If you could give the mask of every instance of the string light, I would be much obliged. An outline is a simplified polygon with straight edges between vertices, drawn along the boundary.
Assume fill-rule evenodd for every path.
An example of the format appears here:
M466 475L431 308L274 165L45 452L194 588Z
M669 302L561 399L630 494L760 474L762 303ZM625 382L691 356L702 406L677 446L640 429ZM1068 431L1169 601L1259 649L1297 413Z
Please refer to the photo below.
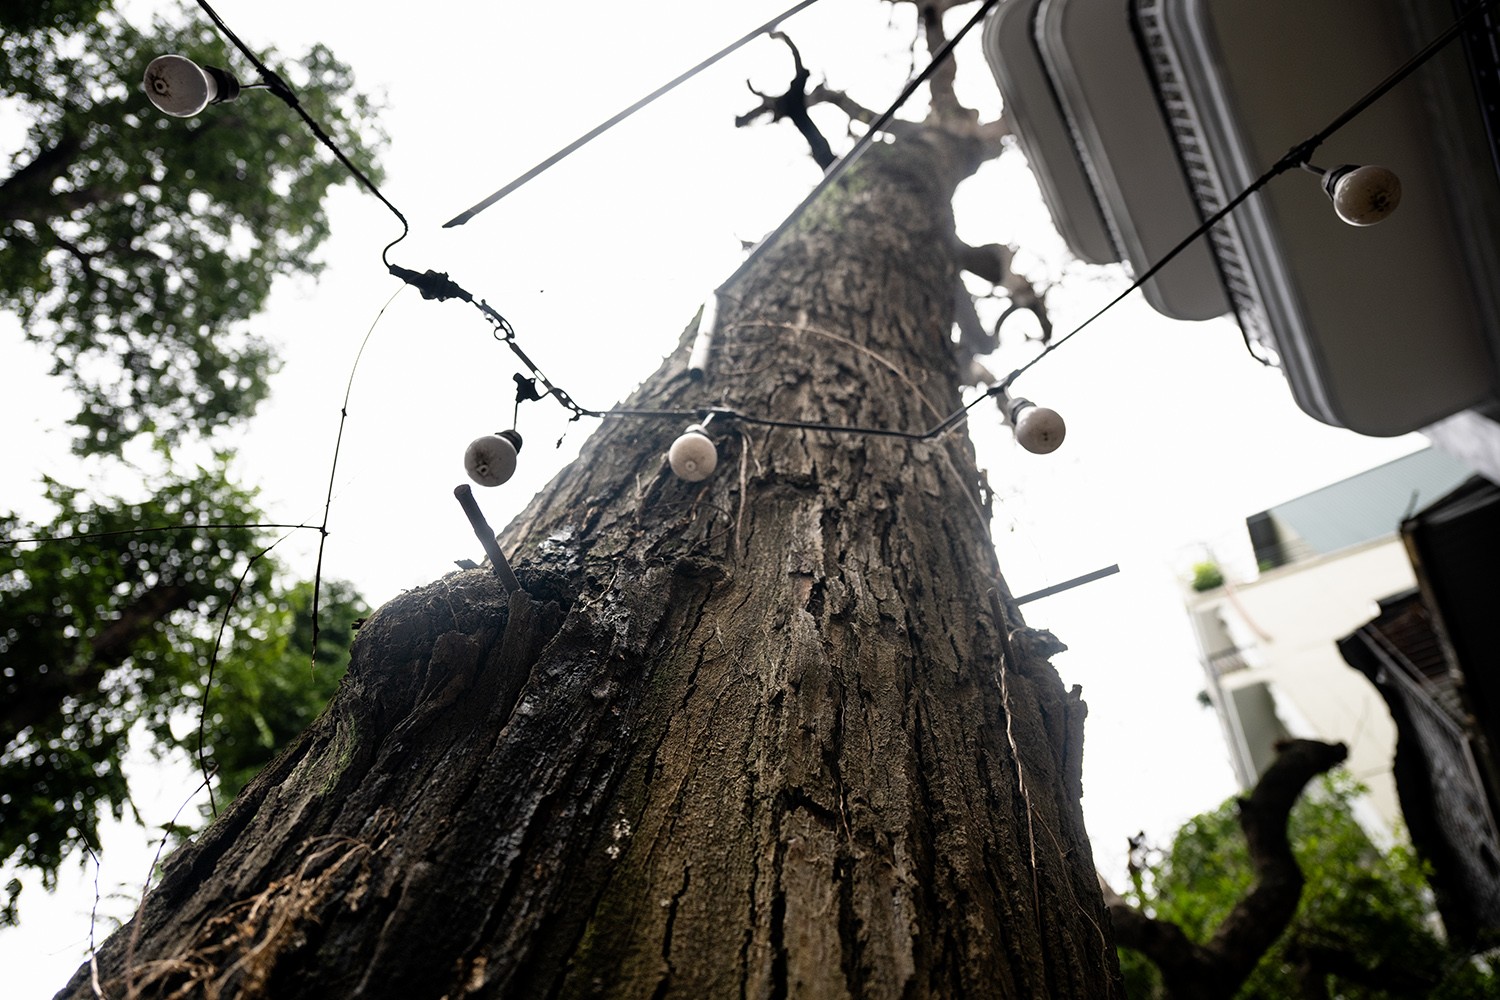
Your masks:
M799 421L783 421L711 408L746 423L833 432L930 440L956 424L984 398L1003 395L1014 381L1141 286L1275 176L1292 168L1307 165L1313 150L1449 43L1472 15L1493 5L1498 0L1478 0L1445 30L1319 132L1291 150L1142 273L1128 287L1068 333L1046 345L1040 353L981 395L923 432ZM425 299L457 298L476 305L495 326L497 339L503 340L545 391L578 418L681 417L697 415L695 411L629 410L598 411L582 406L545 376L517 343L514 329L501 314L454 283L447 274L429 270L422 273L386 263L391 273L418 288ZM890 107L872 123L860 140L829 169L822 180L779 226L750 253L719 289L728 286L782 235L823 191L854 163L915 90L951 53L954 47L999 0L986 0L974 17L934 55L927 67L910 81ZM240 41L205 0L197 1L234 45L248 57L261 74L264 85L294 108L348 169L402 220L404 232L386 250L405 237L406 219L348 159L305 112L288 86ZM810 4L804 1L640 102L641 106L692 76L698 70ZM629 108L508 187L512 189L634 111ZM490 202L486 202L449 224L458 224ZM493 200L509 192L503 188Z
M1451 42L1474 15L1493 6L1498 0L1477 0L1435 38L1312 137L1292 149L1131 282L1129 286L1069 332L1047 344L1041 352L979 396L925 430L917 432L895 429L777 419L742 413L723 407L689 410L616 409L604 412L579 405L567 392L547 379L517 343L514 329L504 317L482 300L477 301L444 273L429 271L421 273L386 263L391 273L430 299L458 298L476 305L496 327L495 337L505 343L547 392L531 398L553 397L577 418L693 418L709 412L752 425L930 441L958 423L984 399L1005 395L1013 382L1136 290L1274 177L1294 167L1305 167L1321 173L1308 162L1313 151ZM206 0L196 1L230 42L248 58L263 78L256 84L240 84L226 72L189 63L211 80L216 93L205 105L233 98L227 94L234 87L268 89L289 105L347 169L396 216L403 226L403 234L386 246L381 258L410 231L406 218L303 109L290 87L240 40ZM920 84L952 50L953 45L999 0L987 0L974 20L970 21L907 87L893 105L874 122L853 149L834 166L815 189L719 288L730 284L771 241L795 222L812 200L845 170ZM694 73L813 2L806 0L647 98L639 107L686 80ZM326 509L322 525L180 525L205 530L229 527L257 527L316 528L327 538ZM62 541L99 536L73 535L3 539L7 543ZM565 155L639 108L633 107L560 153ZM546 162L512 185L517 186L549 167L556 159ZM153 527L106 534L126 534L173 529ZM343 416L347 417L347 392ZM155 89L148 81L148 94Z
M236 100L244 88L236 77L224 70L208 66L201 66L184 56L170 53L153 59L144 72L143 87L149 100L157 109L170 116L185 118L196 116L211 104L224 103ZM266 87L264 83L251 87Z
M488 487L496 487L508 481L513 475L517 466L517 456L523 442L518 432L513 429L500 431L495 434L482 436L470 443L465 452L464 463L468 475L476 484Z
M1332 202L1337 216L1348 225L1363 227L1378 224L1395 211L1401 199L1401 184L1398 176L1388 168L1372 165L1362 166L1347 164L1326 171L1308 162L1302 162L1302 169L1320 176L1322 188Z
M704 424L693 424L688 426L685 432L674 441L669 450L668 457L670 467L678 477L688 482L699 482L711 475L717 464L717 451L712 441L706 433L706 419Z
M1013 427L1017 442L1026 450L1035 454L1049 454L1062 445L1067 429L1062 417L1054 410L1038 406L1030 400L1022 397L1011 398L1003 389L996 397L1008 423Z

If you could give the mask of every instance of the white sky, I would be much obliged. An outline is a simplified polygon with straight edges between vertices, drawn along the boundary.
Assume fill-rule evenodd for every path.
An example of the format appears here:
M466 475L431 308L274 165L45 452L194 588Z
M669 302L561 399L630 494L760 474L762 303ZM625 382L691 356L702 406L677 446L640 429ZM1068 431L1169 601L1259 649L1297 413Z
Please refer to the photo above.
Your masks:
M295 53L320 40L354 68L360 87L386 94L386 196L408 216L414 231L391 255L403 267L445 271L510 318L526 351L586 407L606 408L657 366L703 298L740 260L739 242L770 230L818 178L792 126L734 130L732 117L756 104L743 82L778 93L790 77L790 59L781 44L759 40L455 231L440 224L595 124L791 3L787 0L747 0L722 7L689 1L544 3L429 1L396 14L309 0L220 0L216 9L249 46ZM1002 567L1018 595L1118 561L1122 574L1025 608L1031 625L1051 628L1072 648L1054 661L1068 683L1082 683L1089 706L1084 805L1098 861L1108 873L1122 869L1125 837L1144 827L1157 841L1234 790L1217 722L1194 701L1203 681L1182 607L1178 573L1196 545L1228 543L1248 514L1424 445L1420 438L1372 440L1322 426L1296 410L1282 377L1249 358L1232 323L1174 324L1151 311L1135 295L1016 383L1017 391L1065 415L1069 440L1051 457L1019 450L988 404L976 409L971 433L998 496L995 531ZM452 496L467 441L510 423L512 358L470 306L427 302L404 291L376 327L353 385L324 572L354 581L375 606L482 553ZM260 484L269 514L285 522L318 522L345 383L361 339L396 286L378 256L400 227L375 199L346 186L333 195L323 278L283 283L255 327L280 342L284 364L270 401L246 431L234 435L242 479ZM0 424L8 432L0 504L40 517L38 474L101 483L96 468L68 457L67 405L46 377L46 359L21 343L13 321L0 316ZM785 25L812 71L874 108L883 108L904 85L911 63L910 9L872 0L824 0ZM86 954L94 870L68 866L55 898L27 890L21 930L0 931L0 959L10 997L51 996ZM1019 243L1018 269L1044 279L1063 274L1065 257L1019 154L1009 153L959 192L959 232L970 241ZM538 402L521 410L526 446L515 480L479 498L492 524L501 526L574 454L593 422L568 425L559 406ZM127 825L106 835L101 913L127 916L153 853L145 835ZM1059 334L1071 329L1127 283L1122 271L1071 265L1048 301ZM169 820L193 782L186 769L140 761L142 810L153 824ZM989 118L1000 108L974 33L960 50L961 96ZM317 535L304 531L276 550L299 572L311 574ZM1001 374L1029 359L1032 346L1012 343L990 366ZM196 10L194 5L134 0L131 11ZM117 475L108 487L124 494L139 488ZM823 127L839 149L841 128L828 118ZM0 111L0 138L18 126ZM236 53L225 63L252 76Z

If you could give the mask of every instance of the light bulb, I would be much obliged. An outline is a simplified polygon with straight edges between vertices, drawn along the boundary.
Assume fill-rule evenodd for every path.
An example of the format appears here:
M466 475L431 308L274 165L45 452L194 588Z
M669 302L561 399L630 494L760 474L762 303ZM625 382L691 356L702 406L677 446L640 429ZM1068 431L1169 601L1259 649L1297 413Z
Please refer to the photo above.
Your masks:
M464 460L465 468L470 478L479 485L490 487L501 485L512 477L517 465L517 454L521 446L521 436L512 429L474 439L466 449Z
M1395 211L1401 200L1401 184L1398 176L1388 168L1372 165L1344 165L1328 171L1323 178L1323 187L1333 202L1335 211L1340 219L1350 225L1363 227L1379 223Z
M152 104L165 114L183 118L195 116L210 104L231 101L238 97L241 87L239 81L226 71L211 67L202 67L184 56L172 54L157 57L147 66L143 80L143 88Z
M1056 450L1063 442L1066 432L1065 422L1058 412L1049 408L1040 407L1025 398L1016 398L1010 401L1008 415L1014 428L1016 440L1026 450L1035 454L1048 454Z
M717 462L716 448L701 426L695 424L689 426L684 433L675 440L669 449L669 463L674 473L685 481L696 482L706 479L715 469Z

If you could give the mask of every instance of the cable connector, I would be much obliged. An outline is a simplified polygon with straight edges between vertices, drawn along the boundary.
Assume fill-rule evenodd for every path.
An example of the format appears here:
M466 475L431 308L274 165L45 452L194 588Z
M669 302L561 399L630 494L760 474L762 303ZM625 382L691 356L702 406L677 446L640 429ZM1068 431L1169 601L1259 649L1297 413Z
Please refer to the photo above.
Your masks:
M388 267L390 273L410 285L417 288L424 299L441 301L451 299L458 299L468 303L473 301L473 295L450 279L448 274L431 270L421 273L391 263Z
M517 404L526 401L539 401L544 397L537 387L537 380L533 378L528 378L516 372L513 377L517 387L516 398Z

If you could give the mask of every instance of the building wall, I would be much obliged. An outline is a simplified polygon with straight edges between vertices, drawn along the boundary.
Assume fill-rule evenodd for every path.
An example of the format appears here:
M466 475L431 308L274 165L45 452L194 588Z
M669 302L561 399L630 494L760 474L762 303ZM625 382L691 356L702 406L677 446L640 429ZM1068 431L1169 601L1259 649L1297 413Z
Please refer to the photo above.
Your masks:
M1369 805L1387 831L1399 823L1400 811L1391 771L1396 731L1382 698L1364 677L1346 665L1334 642L1367 622L1377 612L1375 601L1416 585L1404 548L1394 536L1265 572L1252 582L1222 587L1190 598L1189 607L1205 656L1222 651L1226 634L1246 666L1226 672L1210 683L1210 692L1224 720L1239 779L1248 786L1269 756L1269 745L1284 734L1346 743L1350 747L1349 770L1370 788ZM1252 701L1232 693L1257 684L1267 685L1283 732L1259 718L1242 718L1233 707Z

